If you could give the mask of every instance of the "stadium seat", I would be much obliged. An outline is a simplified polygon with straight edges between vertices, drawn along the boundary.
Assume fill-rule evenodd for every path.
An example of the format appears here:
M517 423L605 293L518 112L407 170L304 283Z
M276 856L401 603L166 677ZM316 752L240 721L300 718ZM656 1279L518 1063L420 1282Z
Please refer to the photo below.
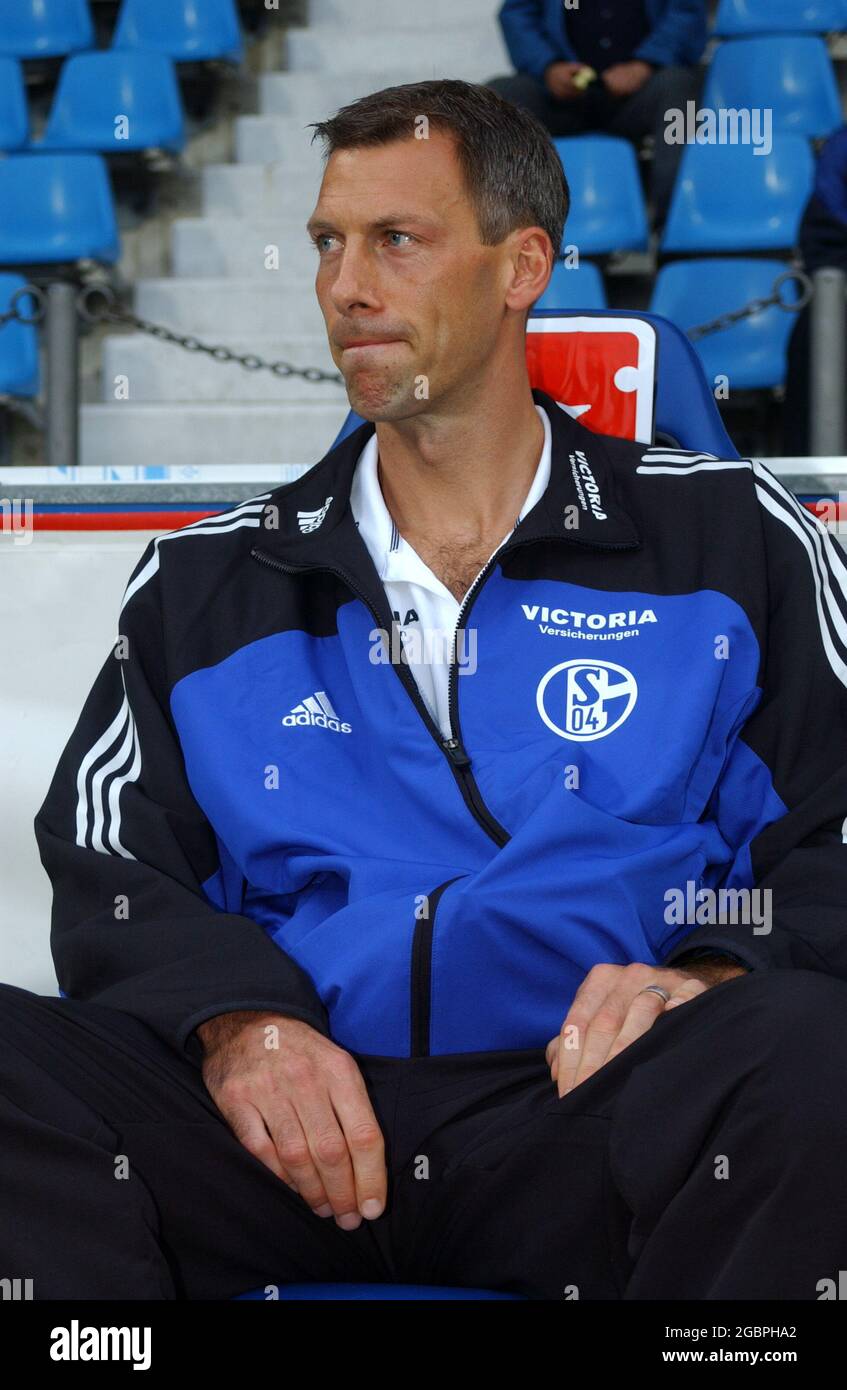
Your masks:
M123 0L112 42L112 48L138 48L155 50L181 62L199 62L217 59L238 63L243 55L243 44L235 0L205 0L199 5L196 0Z
M607 303L603 277L597 266L588 261L581 261L578 267L569 267L561 261L555 261L550 281L544 293L535 304L534 309L569 310L580 308L590 310L604 309Z
M44 137L35 148L95 151L109 153L156 148L180 151L185 145L184 119L180 92L173 61L161 52L114 50L82 54L69 58L63 66ZM116 126L117 117L126 117L126 128Z
M21 148L26 144L29 133L29 118L23 76L19 61L13 58L0 57L0 151L7 152Z
M0 265L56 263L88 258L107 263L114 263L120 255L119 237L107 168L102 156L94 154L12 154L0 163Z
M721 37L732 37L781 33L824 33L847 28L847 5L844 0L721 0L713 30L714 34Z
M39 393L39 365L37 331L34 325L11 321L0 327L0 392L20 397L34 397ZM12 296L17 290L22 289L26 282L18 275L0 272L0 314L8 313ZM25 313L31 313L33 307L31 297L18 300L18 307Z
M660 248L664 253L771 251L795 247L800 222L814 183L814 160L810 144L806 137L779 131L769 154L758 155L750 145L688 145L685 150Z
M585 136L557 138L553 142L558 152L570 184L572 203L563 245L576 245L581 256L610 254L619 251L647 249L648 241L648 223L636 154L630 141L611 136L589 135Z
M723 43L718 47L708 73L700 107L719 112L723 109L772 111L773 128L811 137L821 137L829 134L843 122L836 78L825 40L809 35L743 38Z
M0 0L0 54L24 59L56 57L93 47L95 42L95 35L87 0Z
M777 276L788 268L784 263L774 260L717 258L675 262L662 268L656 282L650 312L664 316L685 330L742 307L753 298L770 296ZM694 342L708 380L713 383L718 376L727 376L730 391L776 387L785 381L787 346L796 315L774 306L758 314ZM796 302L798 293L795 281L784 286L783 299Z

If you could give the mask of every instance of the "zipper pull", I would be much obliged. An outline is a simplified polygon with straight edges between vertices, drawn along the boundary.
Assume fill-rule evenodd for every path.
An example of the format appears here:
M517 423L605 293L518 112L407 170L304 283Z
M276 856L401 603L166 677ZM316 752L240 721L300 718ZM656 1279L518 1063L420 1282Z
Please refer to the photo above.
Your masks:
M466 768L471 766L471 760L457 738L451 737L442 741L442 745L454 766L461 768Z

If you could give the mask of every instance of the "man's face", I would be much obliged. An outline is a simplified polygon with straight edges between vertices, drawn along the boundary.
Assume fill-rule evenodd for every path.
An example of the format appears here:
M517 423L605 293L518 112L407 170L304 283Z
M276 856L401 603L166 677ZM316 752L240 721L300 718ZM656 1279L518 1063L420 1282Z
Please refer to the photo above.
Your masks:
M439 401L458 401L490 371L498 339L505 339L506 293L513 277L514 234L496 247L483 245L450 134L430 128L429 139L406 138L386 145L335 151L328 160L316 208L306 227L317 248L316 292L325 320L333 359L344 376L352 409L368 420L397 420L428 411Z

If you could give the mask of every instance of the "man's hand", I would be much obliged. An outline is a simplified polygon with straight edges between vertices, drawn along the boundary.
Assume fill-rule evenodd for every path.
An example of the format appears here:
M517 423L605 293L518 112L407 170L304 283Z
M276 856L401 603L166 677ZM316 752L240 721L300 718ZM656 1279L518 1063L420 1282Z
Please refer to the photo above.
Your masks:
M573 83L574 76L584 68L585 64L579 62L559 61L548 65L544 72L543 79L546 86L552 95L556 98L563 101L573 100L583 95L582 90Z
M246 1011L215 1016L196 1029L205 1049L201 1072L207 1089L240 1143L301 1196L319 1217L333 1216L343 1230L357 1229L363 1216L374 1220L385 1209L387 1182L383 1137L359 1069L351 1055L302 1021L270 1013ZM274 1025L276 1047L266 1047L268 1025Z
M560 1098L649 1030L660 1014L689 1000L716 984L747 972L744 966L717 957L670 969L637 963L627 965L599 964L591 969L578 989L558 1036L548 1042L546 1058ZM660 984L671 995L668 1002L654 992L641 992L650 984Z
M633 60L612 65L604 70L601 77L604 84L612 95L622 99L633 95L646 85L653 73L652 65L639 60Z

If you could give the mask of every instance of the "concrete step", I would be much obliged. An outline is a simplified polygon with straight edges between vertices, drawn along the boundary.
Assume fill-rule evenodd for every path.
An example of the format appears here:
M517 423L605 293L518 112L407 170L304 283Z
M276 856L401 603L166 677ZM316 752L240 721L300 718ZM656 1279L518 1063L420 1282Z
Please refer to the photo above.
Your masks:
M307 207L311 210L317 200L320 178L314 178L311 172L290 169L283 161L272 163L247 163L232 165L209 165L203 171L203 212L206 217L244 218L257 221L266 218L299 217L301 210ZM263 122L273 126L275 118L261 118Z
M397 0L356 0L354 5L348 0L309 0L308 12L310 25L319 26L330 25L336 28L354 28L363 32L384 30L390 31L397 27L398 8ZM413 27L418 16L421 28L432 29L467 25L473 23L482 31L489 29L499 30L496 16L500 7L496 0L451 0L427 0L418 10L408 3L403 7L403 26Z
M181 404L134 404L130 402L82 405L80 415L80 461L88 466L105 467L119 459L122 465L179 464L185 466L204 464L297 464L317 462L331 446L349 411L346 398L341 402L278 405L221 403Z
M259 81L260 115L286 115L299 118L304 122L325 120L340 107L361 97L389 86L412 83L449 76L459 77L471 81L478 79L466 70L459 56L455 65L451 62L417 63L412 53L404 65L395 61L379 74L371 69L329 72L292 72L261 74Z
M183 333L199 336L210 342L228 345L230 340L276 334L321 336L324 331L324 320L314 294L293 293L282 283L257 279L161 279L144 279L137 285L135 310L140 316Z
M393 24L384 28L357 27L350 30L328 25L289 29L286 34L288 72L334 74L342 67L372 72L381 86L387 85L381 76L400 62L404 65L420 65L421 71L435 69L433 75L460 76L469 81L483 81L495 74L512 70L508 54L497 25L479 25L466 22L452 27L446 36L433 24L428 5L420 8L420 25Z
M293 172L321 169L322 142L316 139L312 144L313 131L307 123L321 119L320 114L314 113L306 117L278 114L271 117L255 114L237 116L235 123L235 158L240 163L264 165L277 161Z
M116 377L126 377L130 403L214 401L239 401L300 403L308 401L329 406L346 402L343 383L308 381L301 377L281 377L265 369L247 369L236 363L222 363L201 352L188 351L140 333L108 335L102 342L101 396L103 404L117 404L114 393ZM316 367L329 372L337 372L325 337L287 337L280 334L228 339L226 346L237 352L257 355L268 361L285 361L296 367Z
M224 277L256 278L289 286L291 293L312 296L318 255L305 230L305 223L314 203L304 207L302 215L293 215L265 221L256 221L223 217L175 219L171 229L172 272L175 276L219 278Z

